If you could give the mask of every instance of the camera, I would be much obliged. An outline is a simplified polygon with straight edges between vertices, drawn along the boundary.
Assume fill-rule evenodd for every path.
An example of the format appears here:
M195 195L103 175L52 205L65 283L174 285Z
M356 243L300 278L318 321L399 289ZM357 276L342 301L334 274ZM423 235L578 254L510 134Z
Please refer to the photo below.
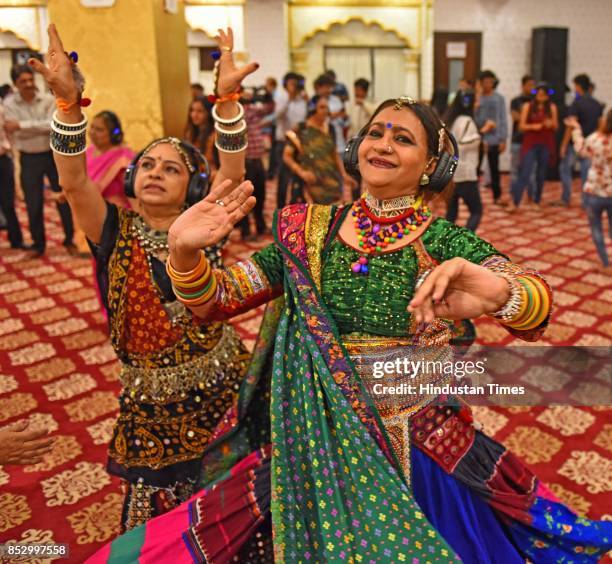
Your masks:
M259 87L247 87L243 88L241 95L241 103L244 104L257 104L255 103L268 104L273 102L272 96L263 85Z

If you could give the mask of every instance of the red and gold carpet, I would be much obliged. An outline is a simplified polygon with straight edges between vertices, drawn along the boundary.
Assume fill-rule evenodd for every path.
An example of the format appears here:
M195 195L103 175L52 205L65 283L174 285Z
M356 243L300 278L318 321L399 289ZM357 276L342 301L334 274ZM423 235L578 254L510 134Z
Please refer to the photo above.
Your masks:
M24 252L10 251L4 235L0 236L0 427L28 418L32 425L47 428L57 439L55 450L36 466L0 468L0 541L69 543L72 562L80 562L116 534L122 497L119 483L105 473L105 452L117 406L117 366L92 284L92 270L89 260L69 257L59 243L60 229L55 209L46 208L49 249L44 259L24 260ZM597 260L584 213L580 208L544 208L542 212L527 211L512 215L490 204L490 193L483 189L486 210L479 234L516 260L532 265L544 273L555 290L555 310L545 340L547 344L609 346L612 342L612 280L596 271ZM512 448L566 502L588 517L612 519L609 513L612 502L612 411L605 408L479 408L475 411L489 433ZM478 322L479 341L484 344L510 344L514 340L494 322L485 319ZM260 310L243 315L234 321L249 346L257 334ZM254 243L232 242L227 251L228 261L248 255L270 241L268 237ZM559 187L547 186L546 199L553 199ZM271 209L274 193L270 185L267 209ZM18 213L25 224L25 212L21 205Z

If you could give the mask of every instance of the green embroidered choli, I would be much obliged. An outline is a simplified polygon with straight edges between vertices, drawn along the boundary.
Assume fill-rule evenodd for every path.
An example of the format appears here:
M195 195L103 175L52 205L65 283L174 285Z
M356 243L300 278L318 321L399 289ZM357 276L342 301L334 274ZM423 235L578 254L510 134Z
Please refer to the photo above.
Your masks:
M414 246L410 245L369 258L369 275L354 274L350 266L362 255L336 236L323 251L321 286L322 295L338 327L341 334L356 333L397 337L406 335L410 317L407 307L413 295L418 271L418 258ZM422 236L421 240L428 255L439 263L454 257L461 257L474 263L480 263L488 257L501 254L492 246L467 229L459 227L443 219L435 219ZM272 286L282 284L282 254L276 245L270 245L251 257L261 267Z

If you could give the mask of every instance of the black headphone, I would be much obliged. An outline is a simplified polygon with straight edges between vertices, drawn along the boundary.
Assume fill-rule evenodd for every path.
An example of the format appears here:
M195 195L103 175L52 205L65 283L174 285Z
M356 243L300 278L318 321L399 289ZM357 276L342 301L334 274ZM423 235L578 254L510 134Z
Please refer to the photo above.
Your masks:
M448 184L452 179L457 167L459 158L458 145L453 135L445 129L443 130L448 137L453 147L454 155L444 150L437 155L438 159L435 170L430 176L429 183L423 187L434 192L441 192ZM353 137L347 142L343 158L344 167L347 173L357 180L361 179L358 162L358 153L359 147L365 136L366 131L362 130L359 135Z
M123 133L121 123L117 115L113 111L105 110L98 113L96 117L101 117L109 128L109 132L111 144L115 146L121 144L123 140Z
M176 142L188 155L192 165L196 169L190 175L185 203L189 207L200 201L208 194L209 188L209 183L210 169L207 161L198 149L189 143L173 138L163 138L169 142ZM130 198L136 198L134 185L138 162L151 146L151 144L137 154L130 164L126 169L124 179L124 191L126 196ZM157 143L164 140L159 140L153 143Z

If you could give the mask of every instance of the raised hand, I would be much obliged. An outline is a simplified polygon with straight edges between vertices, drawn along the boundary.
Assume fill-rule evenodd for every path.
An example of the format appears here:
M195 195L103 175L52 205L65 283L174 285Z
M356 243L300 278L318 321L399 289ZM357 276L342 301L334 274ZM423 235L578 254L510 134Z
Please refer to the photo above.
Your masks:
M499 310L507 301L510 296L509 286L506 280L487 269L461 258L456 257L437 265L416 292L408 307L408 311L414 315L417 322L431 322L435 317L455 320L460 319L474 319L484 314L489 314Z
M69 103L77 102L84 84L77 84L73 70L73 64L66 54L60 37L54 24L50 24L48 28L49 45L46 57L46 65L36 59L32 58L28 60L29 66L42 75L45 81L56 97L64 100Z
M254 72L259 68L259 64L255 63L250 63L240 68L237 68L233 59L233 51L234 43L233 32L230 27L225 30L219 29L218 34L215 38L217 42L219 50L221 54L219 62L219 73L216 93L220 98L238 92L242 81L245 77Z
M207 197L184 212L177 218L170 228L168 236L169 247L173 255L189 255L196 251L213 245L219 242L230 233L234 226L251 211L255 204L255 199L252 195L254 186L248 181L244 182L232 190L228 191L233 181L226 180L211 190ZM180 270L180 259L176 263L173 259L173 265Z

